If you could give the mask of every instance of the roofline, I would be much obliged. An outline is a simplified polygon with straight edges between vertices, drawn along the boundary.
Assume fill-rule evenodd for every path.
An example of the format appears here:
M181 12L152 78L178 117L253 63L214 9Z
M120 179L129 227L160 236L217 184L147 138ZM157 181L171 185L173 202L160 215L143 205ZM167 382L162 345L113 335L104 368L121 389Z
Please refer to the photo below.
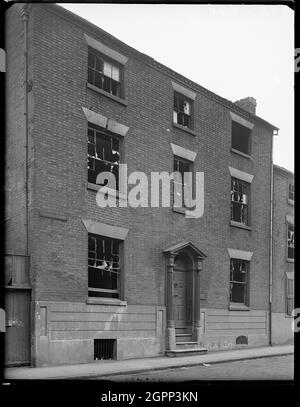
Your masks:
M279 172L284 173L284 174L294 178L294 172L291 171L286 169L286 168L279 166L275 164L273 164L273 168L274 170Z
M159 71L170 76L185 85L209 98L249 119L260 121L263 125L270 127L274 130L278 131L280 129L262 118L245 110L238 106L233 102L220 96L196 83L159 62L153 58L139 51L123 42L94 24L57 4L53 3L42 3L43 7L54 14L58 14L69 21L74 24L84 25L92 32L96 35L101 35L104 41L116 43L116 46L131 55L142 60L146 64ZM34 3L31 5L35 7L42 5L39 3Z

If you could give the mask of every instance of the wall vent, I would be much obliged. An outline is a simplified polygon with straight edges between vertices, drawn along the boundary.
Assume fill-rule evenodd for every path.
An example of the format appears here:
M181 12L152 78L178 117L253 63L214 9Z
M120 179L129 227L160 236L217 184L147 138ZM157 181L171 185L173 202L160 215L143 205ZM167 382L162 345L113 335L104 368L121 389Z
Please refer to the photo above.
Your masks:
M236 345L248 345L248 338L245 336L238 336L236 339Z
M115 359L116 351L116 339L94 339L94 360L102 360Z

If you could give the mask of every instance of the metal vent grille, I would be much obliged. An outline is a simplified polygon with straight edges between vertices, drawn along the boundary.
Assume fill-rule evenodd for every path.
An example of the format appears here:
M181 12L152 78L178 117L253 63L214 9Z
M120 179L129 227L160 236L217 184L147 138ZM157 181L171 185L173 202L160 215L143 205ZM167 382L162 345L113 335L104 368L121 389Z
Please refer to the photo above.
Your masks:
M116 340L114 339L94 339L94 360L101 360L114 359L115 357L115 352Z

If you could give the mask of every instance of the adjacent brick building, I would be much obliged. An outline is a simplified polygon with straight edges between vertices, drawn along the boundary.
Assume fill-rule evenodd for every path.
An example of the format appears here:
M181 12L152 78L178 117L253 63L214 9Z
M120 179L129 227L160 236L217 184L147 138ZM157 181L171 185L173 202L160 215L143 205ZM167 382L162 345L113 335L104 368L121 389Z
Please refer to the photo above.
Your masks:
M294 308L294 192L294 174L284 168L274 165L274 200L273 209L274 213L273 220L273 284L272 327L272 340L274 344L287 342L293 340L293 329L292 331L293 317L292 312Z
M125 44L92 24L56 5L46 4L14 4L7 12L7 152L6 161L7 211L6 280L7 302L7 363L30 363L35 366L88 362L98 359L114 357L119 359L163 354L176 355L178 351L199 352L247 346L268 345L270 338L269 301L272 138L277 128L255 115L256 100L250 97L233 103L211 92ZM125 207L124 191L118 191L117 207L100 208L97 204L97 174L106 169L117 175L120 164L127 164L128 176L136 171L144 172L150 181L152 172L192 171L204 173L204 211L201 217L185 216L187 207Z

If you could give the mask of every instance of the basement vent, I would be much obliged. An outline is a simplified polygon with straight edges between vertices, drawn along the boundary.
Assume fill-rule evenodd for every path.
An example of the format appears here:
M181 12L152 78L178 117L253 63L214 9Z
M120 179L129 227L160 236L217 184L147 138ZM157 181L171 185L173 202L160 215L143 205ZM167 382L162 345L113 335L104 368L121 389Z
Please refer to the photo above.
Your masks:
M245 336L238 336L236 339L236 345L248 345L248 338Z
M115 357L116 340L114 339L94 339L94 360L101 360L114 359Z

